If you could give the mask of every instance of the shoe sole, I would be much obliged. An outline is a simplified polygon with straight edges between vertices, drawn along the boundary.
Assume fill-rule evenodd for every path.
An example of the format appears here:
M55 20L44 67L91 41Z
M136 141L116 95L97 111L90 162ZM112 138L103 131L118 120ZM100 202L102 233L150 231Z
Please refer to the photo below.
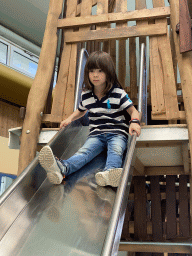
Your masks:
M61 183L63 179L63 177L59 177L59 174L57 173L47 173L47 178L49 179L50 183L55 184L61 184Z
M105 180L104 176L102 172L100 172L95 175L96 183L100 186L107 186L106 182L106 178Z
M39 154L39 159L40 165L44 168L47 173L47 176L51 183L56 184L60 184L62 182L63 178L62 173L61 175L60 170L55 170L55 168L59 168L58 169L60 168L56 166L55 159L51 149L49 146L44 146L46 147L43 147Z
M95 175L96 181L96 183L100 186L107 186L118 187L120 180L122 172L123 169L121 168L116 168L111 170L110 170L108 174L108 178L105 177L105 173L100 172Z
M108 177L109 181L109 185L113 187L118 187L119 185L122 172L123 169L121 168L115 168L117 169L113 169L109 171Z

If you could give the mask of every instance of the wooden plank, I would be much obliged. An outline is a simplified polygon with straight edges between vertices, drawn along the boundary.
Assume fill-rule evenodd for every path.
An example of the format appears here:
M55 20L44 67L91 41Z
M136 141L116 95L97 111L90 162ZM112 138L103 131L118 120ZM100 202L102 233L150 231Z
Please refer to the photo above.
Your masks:
M154 242L155 241L162 241L163 239L163 228L161 212L161 196L160 191L159 176L152 176L150 177L151 185L151 209L152 221L153 233L152 233Z
M183 143L182 146L182 151L183 161L184 169L185 173L188 173L189 171L189 156L188 143Z
M64 119L66 118L73 113L74 109L75 93L75 85L76 67L77 49L77 44L73 44L71 48L71 53L69 66L69 70L67 86L66 91L64 109L63 107L63 112L62 119Z
M126 40L122 39L120 40L119 41L119 45L118 52L119 50L118 63L118 78L120 83L123 88L125 88L126 69ZM121 13L121 15L125 13L127 10L127 0L116 0L116 13ZM124 21L124 22L116 24L116 28L120 28L127 27L127 21Z
M66 43L71 43L88 41L95 40L119 39L124 38L126 39L131 37L146 36L158 36L163 35L167 33L166 25L164 24L160 24L154 25L156 24L150 24L152 25L136 27L138 26L129 27L104 29L97 31L88 31L84 33L82 32L66 32L65 35L65 39Z
M146 207L146 192L145 181L145 177L141 176L143 177L134 177L134 238L137 240L143 240L143 241L147 239L147 223L146 218L147 220Z
M85 17L79 17L71 18L59 19L58 22L58 28L69 28L83 26L88 25L103 24L117 22L124 21L143 20L147 20L151 19L169 17L170 15L170 8L168 7L164 7L160 8L146 9L141 10L137 10L129 12L119 13L111 13L107 14L93 15L95 16L88 15Z
M184 170L183 166L175 166L173 167L145 167L145 175L149 176L156 175L179 175L184 174Z
M190 235L190 231L189 214L189 203L188 205L189 200L187 188L187 176L185 175L180 175L179 178L179 234L180 236L188 238Z
M105 13L107 14L108 12L108 0L98 0L97 5L97 15L99 15L99 16ZM96 30L99 30L103 28L106 28L106 24L100 24L102 25L98 25L96 26ZM109 45L110 44L106 41L104 42L103 42L105 50L106 52L107 50L107 49ZM101 43L99 42L95 42L95 44L98 44L98 48L100 48L97 50L101 50Z
M170 41L172 54L173 66L174 70L175 80L177 83L177 63L176 52L175 47L173 33L176 31L173 31L173 29L171 25L170 26L169 34L170 36ZM178 86L178 82L177 85L177 89L179 90Z
M72 49L72 45L67 45L65 41L64 42L63 51L61 57L59 74L58 75L58 79L54 90L54 94L52 106L51 117L50 121L53 122L61 122L63 118L63 114L66 96L67 88L68 84L69 72L70 61ZM76 16L76 8L77 2L76 0L72 0L67 2L67 6L66 17Z
M158 44L157 46L159 54L161 60L163 79L164 79L163 88L164 97L166 110L167 119L169 120L179 118L179 112L177 98L176 87L173 66L171 51L169 38L168 37L168 32L166 36L161 36L157 39ZM153 0L153 5L155 8L164 6L164 0ZM155 24L167 24L167 20L165 19L160 19L155 21Z
M150 37L150 61L151 81L151 97L152 115L166 114L165 101L164 102L163 83L164 83L163 78L162 65L159 53L158 46L158 40L156 37L152 37L151 39Z
M126 210L124 221L123 228L122 232L121 239L122 240L128 241L130 238L129 227L129 223L131 215L131 210L129 209L133 208L130 206L134 205L134 202L128 201L127 205Z
M137 83L137 74L136 57L136 38L129 38L129 58L130 74L130 98L132 99L137 98L137 90L138 92Z
M71 49L71 53L69 67L68 79L65 97L65 100L63 112L63 119L67 118L70 114L72 114L74 109L75 89L75 82L76 68L77 48L77 44L73 44ZM81 16L86 16L91 14L92 10L92 2L89 0L83 0L81 4ZM80 28L80 32L83 33L84 33L89 30L90 30L90 27L82 27L84 28Z
M166 114L162 114L156 115L158 114L154 115L152 112L151 115L152 120L168 120L168 118ZM182 120L186 120L186 112L184 111L179 111L179 117L177 116L176 118L176 116L171 119L175 120L173 119L177 120L175 119Z
M146 8L146 0L135 0L135 9L138 10L143 10L141 9L145 10ZM142 21L138 21L136 22L137 26L146 25L148 25L148 21L146 20L140 20ZM139 49L141 48L141 44L144 43L146 44L146 37L141 37L139 38L139 42L140 46Z
M176 176L166 176L166 209L167 227L167 233L166 238L169 239L176 238L177 234L176 215L176 199L175 186L175 182Z
M191 22L191 18L189 12L188 1L186 0L179 0L179 8L180 6L179 15L180 27L179 31L180 45L180 53L182 53L187 52L192 50L192 39Z
M81 15L82 5L81 7L82 3L79 3L81 1L78 1L77 7L76 10L76 14L77 16ZM92 0L92 6L95 6L97 4L97 0Z

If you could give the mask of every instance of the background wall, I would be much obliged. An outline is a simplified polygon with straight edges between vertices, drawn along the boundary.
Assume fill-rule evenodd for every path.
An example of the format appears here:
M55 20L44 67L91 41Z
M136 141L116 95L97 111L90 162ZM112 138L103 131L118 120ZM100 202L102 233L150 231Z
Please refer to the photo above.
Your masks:
M16 175L17 173L18 168L18 164L19 150L11 149L8 148L8 138L2 137L0 137L0 172L3 173L12 174Z

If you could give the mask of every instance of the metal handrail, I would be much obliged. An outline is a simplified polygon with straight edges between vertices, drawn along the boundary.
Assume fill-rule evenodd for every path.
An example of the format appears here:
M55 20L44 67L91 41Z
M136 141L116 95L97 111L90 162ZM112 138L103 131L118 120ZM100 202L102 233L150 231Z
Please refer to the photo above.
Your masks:
M128 146L129 146L128 152L126 158L121 179L120 184L117 191L113 209L112 212L110 221L105 239L104 244L101 255L103 256L116 255L118 254L118 250L124 219L129 192L133 173L133 169L131 165L134 153L136 142L137 135L136 134L132 135L131 141ZM144 64L145 46L143 43L141 46L141 54L140 73L139 96L138 106L138 110L141 117L142 101L143 84Z
M79 99L80 91L82 88L83 81L82 79L84 76L84 72L83 59L85 55L86 59L87 59L89 55L85 48L84 48L82 49L81 50L79 60L79 64L77 73L76 88L75 99L74 108L74 112L77 108L77 107Z

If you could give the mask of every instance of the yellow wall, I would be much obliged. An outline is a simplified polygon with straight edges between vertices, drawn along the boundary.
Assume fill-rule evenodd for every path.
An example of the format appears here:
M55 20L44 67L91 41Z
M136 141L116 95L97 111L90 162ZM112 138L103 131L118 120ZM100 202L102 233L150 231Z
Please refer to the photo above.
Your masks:
M4 99L13 103L17 104L21 106L26 106L28 94L33 82L33 79L26 76L2 64L0 64L0 98Z
M1 173L5 173L10 174L17 175L18 168L19 150L11 149L9 149L8 144L8 138L2 137L0 137L0 171Z

